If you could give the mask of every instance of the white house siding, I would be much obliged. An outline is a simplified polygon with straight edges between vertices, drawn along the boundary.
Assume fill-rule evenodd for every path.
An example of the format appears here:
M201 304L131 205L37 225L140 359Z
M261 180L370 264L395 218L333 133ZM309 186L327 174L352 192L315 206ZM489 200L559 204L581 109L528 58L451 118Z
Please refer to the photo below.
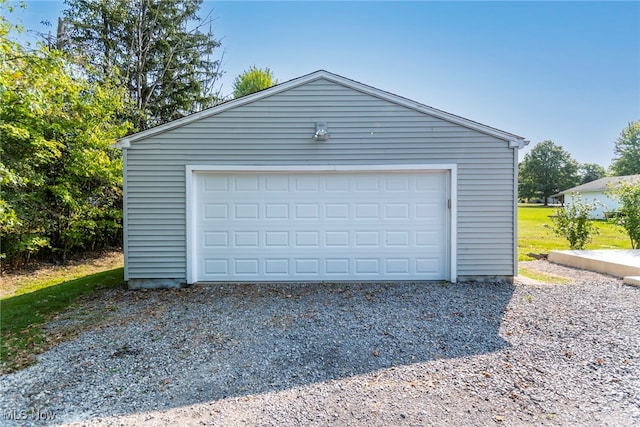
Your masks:
M126 178L127 184L125 219L127 226L126 279L172 279L177 282L186 281L185 165L267 165L452 164L458 164L458 184L457 273L459 278L483 276L512 276L516 273L514 209L515 191L514 172L516 151L504 140L472 130L325 79L319 79L219 113L135 142L127 150ZM331 138L326 142L314 142L311 138L317 121L327 122Z
M580 193L580 199L582 203L596 204L596 208L592 211L591 216L592 219L605 219L607 213L617 211L619 208L619 201L611 198L599 190L598 192L584 192ZM565 194L565 205L570 206L573 202L574 196L571 194Z

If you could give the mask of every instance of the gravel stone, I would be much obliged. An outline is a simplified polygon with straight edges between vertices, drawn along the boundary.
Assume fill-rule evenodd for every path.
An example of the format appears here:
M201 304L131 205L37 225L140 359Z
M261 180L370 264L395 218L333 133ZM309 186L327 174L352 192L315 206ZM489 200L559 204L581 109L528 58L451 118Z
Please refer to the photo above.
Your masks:
M226 284L157 291L111 291L47 325L51 331L72 326L84 315L107 309L110 317L97 326L39 356L37 364L16 373L0 376L0 425L148 426L167 425L336 425L351 426L374 425L573 425L624 426L640 425L640 288L624 285L620 279L540 261L523 263L530 269L571 278L571 284L555 285L529 281L513 285L502 283L418 283Z

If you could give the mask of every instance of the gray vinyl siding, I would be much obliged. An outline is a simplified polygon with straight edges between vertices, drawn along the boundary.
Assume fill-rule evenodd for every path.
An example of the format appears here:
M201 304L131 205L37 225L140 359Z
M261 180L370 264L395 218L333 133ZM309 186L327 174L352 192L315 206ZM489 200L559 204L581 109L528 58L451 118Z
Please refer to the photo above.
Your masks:
M515 275L514 246L515 154L506 141L420 112L324 79L320 79L216 114L132 143L126 155L126 234L127 279L186 279L185 165L236 165L435 164L454 163L458 165L458 214L457 237L458 276L511 276ZM331 139L326 142L315 142L311 139L316 121L327 121Z

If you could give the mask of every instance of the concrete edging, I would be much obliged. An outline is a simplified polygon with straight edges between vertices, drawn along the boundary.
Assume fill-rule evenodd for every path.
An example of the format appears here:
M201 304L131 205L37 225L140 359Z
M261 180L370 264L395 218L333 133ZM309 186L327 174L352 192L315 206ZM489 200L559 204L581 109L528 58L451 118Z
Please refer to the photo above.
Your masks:
M640 287L640 276L626 276L625 278L624 276L623 282L628 285L639 287Z
M622 278L629 276L640 276L640 264L636 265L632 265L624 262L612 261L608 259L602 259L601 254L606 253L603 251L551 251L548 256L548 260L555 263L610 275ZM616 250L611 250L611 258L614 258Z

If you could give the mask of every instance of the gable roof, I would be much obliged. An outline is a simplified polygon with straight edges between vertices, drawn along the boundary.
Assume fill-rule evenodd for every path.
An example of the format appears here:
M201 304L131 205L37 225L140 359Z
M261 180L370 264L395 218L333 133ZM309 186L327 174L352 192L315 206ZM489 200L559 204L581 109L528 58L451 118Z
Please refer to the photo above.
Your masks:
M561 192L553 196L557 196L572 193L596 192L607 191L618 186L620 182L634 182L632 181L640 182L640 175L627 175L629 176L606 177L577 186Z
M117 148L128 148L132 142L144 139L158 134L220 113L227 110L244 105L319 79L324 79L370 95L441 119L509 142L511 148L522 148L530 142L523 137L488 126L408 99L323 70L318 71L287 81L255 93L235 99L167 123L119 139L116 145Z

